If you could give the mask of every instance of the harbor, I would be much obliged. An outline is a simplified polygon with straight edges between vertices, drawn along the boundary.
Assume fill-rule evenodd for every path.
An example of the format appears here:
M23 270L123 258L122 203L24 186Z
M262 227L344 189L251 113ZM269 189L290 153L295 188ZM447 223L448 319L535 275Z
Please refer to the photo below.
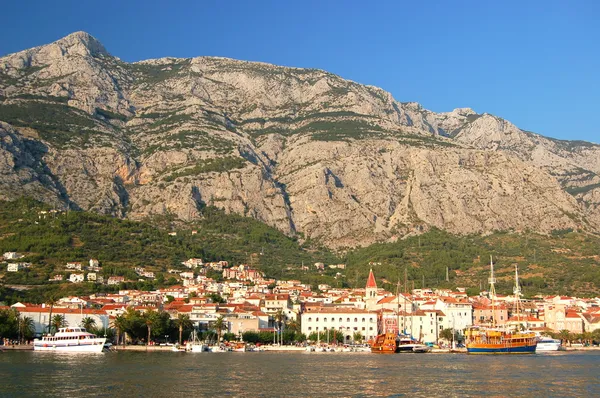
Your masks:
M169 395L218 396L250 397L255 396L278 396L295 397L318 396L415 396L420 397L443 396L477 397L484 396L539 396L554 397L577 396L600 396L600 387L597 382L597 369L600 364L600 351L570 351L553 354L535 354L516 358L512 356L487 356L419 354L379 355L367 353L314 353L292 352L227 353L218 355L204 354L197 355L159 351L152 354L127 350L100 354L68 354L25 351L6 351L0 355L0 372L9 383L0 383L0 396L96 397L101 396L162 396L167 390ZM404 374L412 374L412 377L397 377L400 368ZM509 394L506 389L507 384L512 387ZM64 377L67 373L77 377Z

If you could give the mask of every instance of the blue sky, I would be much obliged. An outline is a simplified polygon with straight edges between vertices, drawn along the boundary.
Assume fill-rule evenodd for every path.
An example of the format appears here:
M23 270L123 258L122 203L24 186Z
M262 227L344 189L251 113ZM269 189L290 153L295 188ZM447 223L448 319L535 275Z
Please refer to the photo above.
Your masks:
M112 54L128 61L168 56L185 57L211 55L266 62L282 65L323 69L360 83L378 86L391 92L398 101L415 101L436 112L449 111L458 107L470 107L480 113L491 113L507 119L521 128L561 139L580 139L600 143L600 130L595 120L600 104L600 1L422 1L296 1L290 0L268 1L101 1L6 1L2 3L2 30L0 34L0 56L54 41L74 31L84 30L98 38Z

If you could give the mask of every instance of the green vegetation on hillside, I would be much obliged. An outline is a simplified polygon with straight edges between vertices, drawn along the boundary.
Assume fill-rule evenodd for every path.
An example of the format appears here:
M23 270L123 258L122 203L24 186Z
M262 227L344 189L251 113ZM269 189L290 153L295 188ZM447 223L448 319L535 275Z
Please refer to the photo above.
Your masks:
M38 211L48 208L36 201L22 199L17 201L0 203L0 252L15 251L26 254L24 261L33 263L31 268L14 273L6 273L6 265L0 265L0 281L7 285L38 285L34 289L19 293L0 285L0 300L12 302L21 299L39 302L48 291L63 295L115 290L115 287L88 283L78 284L47 282L51 275L68 273L63 266L70 261L86 262L91 258L100 259L103 276L120 275L132 280L138 280L132 268L140 265L157 274L157 280L129 283L120 287L148 289L177 282L166 271L171 268L182 269L181 261L197 256L207 261L226 260L232 265L244 263L257 267L269 277L286 280L297 279L317 287L320 283L336 287L364 287L369 268L373 268L380 286L395 292L397 280L403 285L405 271L409 288L438 287L453 288L460 285L474 292L487 288L490 254L494 259L498 281L498 293L510 294L513 286L514 264L518 265L524 291L527 296L543 293L594 296L600 292L600 237L559 230L550 236L533 234L497 233L487 236L456 236L435 229L423 234L392 243L377 244L336 254L309 241L303 244L256 220L209 207L201 209L203 219L178 230L176 236L168 236L174 228L173 217L160 217L148 222L135 222L83 212L72 212L42 216ZM315 262L326 263L325 271L316 271ZM326 265L346 263L346 269L330 268ZM445 281L447 266L449 281ZM301 270L303 264L309 270Z
M205 173L214 172L224 172L242 168L247 165L247 161L241 158L230 156L229 157L217 158L212 158L201 161L199 161L195 166L182 169L163 178L164 181L169 182L181 177L190 176L194 176Z
M348 265L348 276L354 286L354 280L360 286L367 276L369 262L374 262L373 269L378 278L389 282L386 287L393 290L397 281L404 282L405 268L410 286L421 287L424 279L426 287L451 287L459 286L476 289L487 289L490 255L493 256L498 280L497 289L500 293L510 294L514 285L514 265L518 264L521 282L527 295L534 295L540 293L595 295L600 293L600 237L565 231L557 231L549 237L536 234L497 233L487 236L456 236L435 229L424 234L393 243L377 244L364 248L349 251L346 257ZM444 282L448 266L449 282Z
M93 118L82 111L59 103L49 103L34 101L29 101L16 104L0 104L0 120L7 122L18 127L29 127L37 130L41 137L45 140L58 147L62 147L68 144L81 146L89 141L92 134L103 134L94 130L96 123Z

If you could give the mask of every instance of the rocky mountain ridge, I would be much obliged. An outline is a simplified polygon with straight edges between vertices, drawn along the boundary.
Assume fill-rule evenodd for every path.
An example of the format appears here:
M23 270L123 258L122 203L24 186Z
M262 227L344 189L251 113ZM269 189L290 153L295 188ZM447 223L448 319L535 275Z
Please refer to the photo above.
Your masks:
M54 43L0 57L0 199L12 199L26 194L54 204L136 219L161 215L201 223L203 205L211 205L256 218L289 234L320 241L336 248L396 239L435 227L459 234L486 233L497 230L530 230L544 233L564 229L580 229L596 233L600 232L600 145L577 141L560 141L522 130L503 119L464 108L445 113L433 113L414 103L400 103L384 90L351 82L321 70L292 68L215 57L171 58L126 63L110 55L100 42L85 32L76 32Z

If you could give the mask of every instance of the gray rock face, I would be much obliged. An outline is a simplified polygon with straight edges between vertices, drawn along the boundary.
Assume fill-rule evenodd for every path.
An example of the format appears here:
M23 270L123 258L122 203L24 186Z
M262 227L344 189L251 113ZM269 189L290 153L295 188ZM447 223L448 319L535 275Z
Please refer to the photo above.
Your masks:
M79 31L56 42L0 58L0 184L0 199L12 199L26 194L54 204L136 219L170 213L182 220L202 219L202 205L213 205L232 212L254 217L288 234L299 234L338 248L396 239L435 227L458 233L486 233L496 230L532 230L544 233L569 228L600 232L600 146L584 142L555 140L521 130L504 119L462 108L438 115L414 103L401 103L379 88L357 84L320 70L292 68L213 57L186 59L165 58L128 64L110 55L94 37Z

